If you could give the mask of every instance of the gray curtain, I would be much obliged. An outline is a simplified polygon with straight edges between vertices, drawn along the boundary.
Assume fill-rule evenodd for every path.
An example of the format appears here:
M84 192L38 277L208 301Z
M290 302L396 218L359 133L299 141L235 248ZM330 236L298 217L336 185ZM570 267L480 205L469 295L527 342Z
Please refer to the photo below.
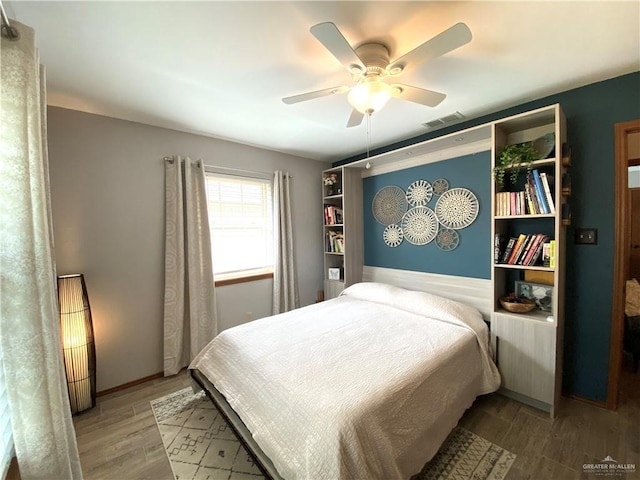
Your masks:
M34 30L15 22L11 24L21 32L18 42L1 38L1 72L0 187L0 347L16 454L22 479L81 479L82 475L71 414L62 356L51 216L46 131L46 102L44 70L39 64Z
M273 288L273 314L289 311L299 307L299 299L297 275L295 264L295 257L290 194L290 188L291 178L289 174L277 170L274 175L274 230L275 240L274 244L275 250Z
M184 367L213 339L217 332L216 304L211 254L211 246L205 187L204 166L201 160L194 162L188 158L174 157L165 160L165 284L164 307L164 376L176 374Z

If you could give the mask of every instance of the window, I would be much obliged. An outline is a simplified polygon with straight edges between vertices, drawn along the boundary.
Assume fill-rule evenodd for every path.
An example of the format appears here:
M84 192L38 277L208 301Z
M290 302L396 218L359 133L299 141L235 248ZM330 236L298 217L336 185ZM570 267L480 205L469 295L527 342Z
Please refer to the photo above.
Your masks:
M206 172L206 193L211 236L214 277L216 281L245 277L273 272L273 230L271 179L254 178L210 172Z

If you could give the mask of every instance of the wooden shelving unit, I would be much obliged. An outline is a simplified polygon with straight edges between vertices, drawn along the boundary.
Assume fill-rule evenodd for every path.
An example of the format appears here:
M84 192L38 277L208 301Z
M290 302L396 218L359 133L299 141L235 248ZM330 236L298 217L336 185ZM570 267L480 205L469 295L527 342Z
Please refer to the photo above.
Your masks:
M338 296L343 289L352 284L362 281L363 259L363 213L362 190L362 168L354 167L337 167L323 171L323 224L324 246L324 299L330 299ZM342 211L342 223L334 223L331 216L327 217L326 213L329 206ZM342 251L335 251L335 245L330 241L330 237L339 235L342 240ZM337 182L333 185L326 185L324 179L330 175L335 175ZM339 269L339 279L330 278L329 269Z
M492 156L494 166L501 151L508 145L532 141L546 134L554 133L555 142L554 153L548 158L534 161L532 167L553 176L554 182L551 193L554 201L555 214L496 215L496 195L501 188L492 181L492 238L501 233L508 238L523 234L543 233L556 242L555 269L538 264L529 266L495 263L492 244L492 274L493 312L491 318L491 328L496 360L502 376L502 393L515 399L547 411L554 417L560 398L562 375L562 343L564 323L565 257L565 226L562 220L563 204L568 198L562 195L562 181L566 168L563 164L562 148L566 141L566 119L558 104L493 122L492 128ZM547 312L537 310L523 314L512 313L502 308L499 299L513 292L515 281L524 281L526 271L549 272L552 279L552 294L551 310ZM505 178L507 191L517 188L507 181L508 174Z

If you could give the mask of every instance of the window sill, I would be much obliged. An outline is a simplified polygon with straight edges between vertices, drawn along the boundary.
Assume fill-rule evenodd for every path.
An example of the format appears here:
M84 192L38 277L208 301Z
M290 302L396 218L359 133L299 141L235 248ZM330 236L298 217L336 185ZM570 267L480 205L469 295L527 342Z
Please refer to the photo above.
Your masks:
M269 272L267 273L260 273L248 274L231 277L224 278L214 281L214 286L218 287L235 284L252 282L259 280L273 278L273 272Z

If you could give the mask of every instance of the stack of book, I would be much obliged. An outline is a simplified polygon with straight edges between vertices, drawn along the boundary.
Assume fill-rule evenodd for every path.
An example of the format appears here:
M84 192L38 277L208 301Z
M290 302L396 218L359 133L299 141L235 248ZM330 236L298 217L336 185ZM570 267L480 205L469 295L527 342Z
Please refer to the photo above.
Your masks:
M496 216L507 216L522 215L530 212L525 202L525 191L518 191L516 192L500 192L496 194Z
M549 240L549 236L539 233L537 234L521 234L516 237L512 237L507 240L505 236L501 234L496 234L494 254L494 262L497 264L503 264L529 266L536 265L541 258L544 246Z
M329 231L326 235L326 240L325 251L332 253L344 253L344 236L342 232L334 231Z
M334 225L343 223L343 211L341 208L328 204L324 204L324 225Z
M496 194L496 216L509 216L529 214L555 214L555 204L551 193L553 189L553 177L534 168L528 177L523 191L509 192L500 192Z

